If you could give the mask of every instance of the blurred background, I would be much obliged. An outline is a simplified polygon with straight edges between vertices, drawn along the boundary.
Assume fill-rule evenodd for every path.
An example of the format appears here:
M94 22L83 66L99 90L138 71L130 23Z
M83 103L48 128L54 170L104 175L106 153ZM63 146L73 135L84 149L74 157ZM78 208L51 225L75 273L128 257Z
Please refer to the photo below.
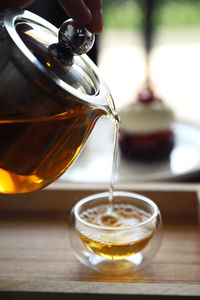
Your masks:
M145 77L145 48L149 53L149 71L151 81L156 93L168 103L174 110L178 119L187 122L191 122L200 124L200 90L199 86L200 74L200 0L129 0L104 0L105 29L101 37L101 44L99 56L99 66L112 91L116 104L119 108L134 99L136 94L143 84Z
M125 179L137 179L136 173L141 175L140 180L147 173L151 174L162 170L166 174L170 169L170 173L181 175L187 175L200 172L200 138L199 134L200 114L200 0L104 0L104 31L97 37L95 46L89 55L99 67L103 77L109 86L118 110L134 100L138 92L144 85L147 75L156 94L164 100L174 111L177 121L184 125L179 128L178 134L182 140L186 139L185 144L192 149L188 152L176 153L169 165L163 165L154 170L146 166L135 170L135 166L125 165L119 167L119 172L126 173ZM92 181L95 170L103 168L97 177L96 181L109 180L112 158L112 142L110 134L104 132L101 124L95 129L87 150L81 154L82 159L64 175L64 179L82 181L89 177ZM66 19L66 15L58 4L56 0L35 1L29 9L39 14L58 26ZM100 153L95 165L95 157L87 156L95 149L100 149ZM102 136L102 140L97 142L94 136ZM188 161L187 166L183 167L187 157ZM183 127L187 124L191 127Z

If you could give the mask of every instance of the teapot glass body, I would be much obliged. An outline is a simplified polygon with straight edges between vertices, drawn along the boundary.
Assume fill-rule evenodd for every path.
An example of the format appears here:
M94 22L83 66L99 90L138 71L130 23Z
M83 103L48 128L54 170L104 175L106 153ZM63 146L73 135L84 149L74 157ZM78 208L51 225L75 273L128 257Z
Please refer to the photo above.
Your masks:
M0 46L1 51L0 64L0 80L1 84L0 99L0 193L24 193L40 189L54 181L71 165L80 152L97 120L103 115L112 115L114 105L109 92L101 78L97 68L85 53L80 56L76 55L70 63L70 65L62 64L62 58L59 62L60 53L54 58L55 51L49 51L52 45L58 44L58 29L45 20L27 11L6 11L0 23ZM68 27L71 31L71 22Z

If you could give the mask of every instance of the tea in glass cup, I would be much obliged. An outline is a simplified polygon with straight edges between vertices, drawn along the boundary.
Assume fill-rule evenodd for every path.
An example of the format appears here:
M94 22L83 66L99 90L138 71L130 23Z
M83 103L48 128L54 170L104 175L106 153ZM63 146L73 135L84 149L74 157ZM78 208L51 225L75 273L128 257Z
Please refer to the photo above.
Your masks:
M72 211L71 220L70 241L73 249L78 259L87 266L97 271L114 274L121 274L137 270L144 266L153 259L159 248L161 240L162 230L162 221L160 212L156 204L148 198L141 195L128 192L121 192L115 191L113 194L112 202L108 202L109 192L102 193L89 196L83 199L76 204Z

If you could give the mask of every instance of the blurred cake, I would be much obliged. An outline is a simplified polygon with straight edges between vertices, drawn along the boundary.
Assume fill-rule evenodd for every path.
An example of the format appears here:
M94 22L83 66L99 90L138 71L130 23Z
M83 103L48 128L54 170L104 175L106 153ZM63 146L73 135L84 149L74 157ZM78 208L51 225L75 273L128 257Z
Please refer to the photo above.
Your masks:
M123 157L135 161L159 161L168 159L174 146L174 135L172 127L174 120L174 115L172 110L160 99L156 97L151 89L144 89L138 96L135 102L128 106L122 109L119 113L121 120L121 126L119 140L119 146Z

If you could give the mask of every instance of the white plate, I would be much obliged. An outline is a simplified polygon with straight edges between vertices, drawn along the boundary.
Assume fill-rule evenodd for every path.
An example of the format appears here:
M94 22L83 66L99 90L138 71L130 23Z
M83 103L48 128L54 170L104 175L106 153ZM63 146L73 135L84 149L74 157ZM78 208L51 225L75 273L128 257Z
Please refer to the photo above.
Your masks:
M147 164L130 162L118 156L118 165L115 177L115 182L124 182L159 181L189 179L190 177L200 173L200 128L194 126L181 123L176 123L174 126L175 138L176 139L175 146L170 156L169 161L161 163L155 163ZM113 147L113 139L114 125L106 118L97 123L86 146L77 160L71 167L59 180L78 182L85 182L90 183L99 182L106 183L110 181L112 167Z

